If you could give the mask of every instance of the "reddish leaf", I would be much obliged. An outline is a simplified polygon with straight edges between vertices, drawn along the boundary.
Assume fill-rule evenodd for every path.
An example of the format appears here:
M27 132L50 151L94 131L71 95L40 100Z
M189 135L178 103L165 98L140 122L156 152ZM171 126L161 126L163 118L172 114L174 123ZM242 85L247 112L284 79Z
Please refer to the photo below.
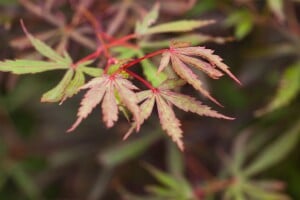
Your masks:
M217 67L223 71L228 75L235 81L239 84L241 85L241 82L229 71L229 67L225 64L222 62L222 58L221 58L217 55L213 55L214 51L209 49L205 49L204 47L199 47L191 47L179 48L175 48L174 50L176 53L183 54L191 56L199 56L202 58L206 59L210 62L212 66L216 66Z
M167 133L178 146L180 150L184 151L184 146L182 140L181 141L182 135L182 131L180 128L181 124L179 120L177 119L173 110L170 106L170 105L166 103L164 99L159 95L155 95L155 97L157 105L158 113L161 125L162 125L163 131L164 129Z
M134 117L134 119L138 126L137 125L137 130L139 129L140 121L140 109L138 105L138 99L136 95L132 90L137 90L138 88L136 87L129 81L128 80L119 78L118 81L115 82L115 86L119 94L122 101L126 106L132 113Z
M84 98L81 102L81 105L77 114L78 118L76 121L68 131L72 131L80 124L83 119L87 117L96 106L103 100L102 105L103 120L108 128L112 127L118 119L118 107L116 98L115 93L116 91L122 102L132 113L137 124L137 131L140 125L140 110L138 106L138 99L136 95L132 90L137 89L132 83L118 76L112 77L107 75L103 75L103 76L93 79L79 89L89 89Z
M219 113L218 112L213 110L209 107L205 105L204 105L199 101L198 101L194 98L183 94L177 93L167 90L160 90L161 95L171 103L175 105L177 107L187 112L192 112L202 116L206 116L210 117L228 119L228 120L232 120L235 118L228 117Z
M114 93L114 88L112 84L108 84L108 85L106 89L106 93L103 99L102 107L103 119L103 120L108 128L112 127L114 124L114 122L118 120L118 108ZM109 81L112 82L112 80Z
M207 90L203 88L201 81L197 78L197 75L192 72L179 58L173 55L171 55L171 59L173 68L176 73L183 79L185 80L190 84L197 90L212 101L216 103L217 105L222 106L218 101L211 96Z
M162 58L158 69L158 73L159 73L164 70L164 68L168 66L170 59L170 52L165 52L162 54Z

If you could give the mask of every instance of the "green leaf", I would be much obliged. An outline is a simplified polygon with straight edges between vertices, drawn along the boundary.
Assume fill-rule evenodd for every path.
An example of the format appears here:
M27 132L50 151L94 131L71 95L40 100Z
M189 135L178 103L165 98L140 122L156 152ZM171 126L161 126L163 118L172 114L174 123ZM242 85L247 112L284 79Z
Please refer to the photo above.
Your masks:
M273 165L277 163L286 157L289 152L295 147L298 141L300 132L300 121L299 121L295 123L295 126L290 129L287 133L283 133L283 135L278 139L270 145L266 147L264 151L262 151L258 157L254 160L252 164L247 167L244 171L245 176L252 176L257 174Z
M179 21L171 22L158 25L148 28L148 30L142 35L154 34L172 32L186 32L191 31L198 28L211 24L215 21L212 20L181 20Z
M0 71L11 72L15 74L19 74L38 73L52 70L63 69L68 69L69 67L69 65L64 64L60 64L52 62L41 61L27 60L17 59L19 60L8 60L1 62L0 63Z
M277 91L277 93L271 102L266 107L262 109L257 111L257 114L260 115L270 112L287 105L296 97L299 92L300 88L300 62L298 62L288 67L285 71L280 82L279 87Z
M140 62L142 66L143 72L147 80L151 82L151 84L155 87L159 85L168 78L166 74L161 72L162 73L157 73L157 68L150 60L146 59ZM142 51L138 51L138 55L139 57L143 57L145 55Z
M63 97L64 99L63 100L67 98L69 98L76 94L77 94L77 93L80 89L80 88L83 84L84 86L85 80L84 74L79 70L76 70L75 74L73 78L70 82L68 86L66 88L64 92L64 97Z
M63 78L59 83L59 84L52 89L47 92L44 94L43 95L41 99L41 102L56 102L61 101L65 94L65 91L69 84L72 79L74 72L74 70L70 69L65 74Z
M253 27L253 18L251 14L248 10L242 9L243 10L239 10L233 13L226 19L225 24L227 26L234 26L235 28L235 37L240 40L241 39L242 39L249 34Z
M30 199L36 200L37 199L41 199L38 187L37 186L32 180L33 180L32 177L29 176L20 165L15 165L11 170L10 174L16 183L23 191L28 197Z
M119 144L106 150L102 153L101 154L99 158L101 162L102 163L106 166L114 167L119 165L140 155L141 154L152 144L158 139L161 137L161 132L156 130L152 131L152 132L145 136L135 140L127 142L128 143L122 143L120 146Z
M152 186L148 187L148 190L158 196L166 196L173 197L172 199L184 200L193 199L193 192L190 185L189 184L185 179L181 178L176 178L170 175L169 174L159 170L152 166L148 164L145 164L146 169L164 186L158 187L160 186Z
M94 77L98 77L102 75L103 73L103 69L93 67L89 67L83 66L84 67L80 67L80 68L82 71L90 76Z
M148 164L145 164L145 168L162 184L166 187L168 187L172 189L177 189L181 187L181 183L178 183L178 180L177 180L170 175L159 170L152 166Z
M136 25L135 29L135 33L140 34L146 33L149 26L150 26L154 23L155 23L159 15L159 5L160 4L156 3L151 10L144 18L142 22L137 22Z
M70 65L70 59L68 56L65 58L60 55L54 50L52 48L42 41L36 38L28 32L23 22L21 22L22 27L26 35L29 39L34 48L42 55L56 62Z

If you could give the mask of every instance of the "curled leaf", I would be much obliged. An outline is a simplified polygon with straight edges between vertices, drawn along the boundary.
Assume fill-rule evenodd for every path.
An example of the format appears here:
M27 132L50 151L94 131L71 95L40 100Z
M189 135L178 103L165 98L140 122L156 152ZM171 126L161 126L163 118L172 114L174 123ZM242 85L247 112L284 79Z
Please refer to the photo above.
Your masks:
M61 100L64 97L65 91L69 84L72 79L74 72L72 69L69 69L65 74L63 78L56 87L55 87L44 94L43 95L41 99L41 102L57 102Z

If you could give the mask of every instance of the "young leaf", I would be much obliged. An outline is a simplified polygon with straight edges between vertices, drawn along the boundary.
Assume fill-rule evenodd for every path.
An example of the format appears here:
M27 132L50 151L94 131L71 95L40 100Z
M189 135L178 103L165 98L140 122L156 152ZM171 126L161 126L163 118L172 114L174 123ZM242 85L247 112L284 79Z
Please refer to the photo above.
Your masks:
M182 131L180 128L181 124L179 120L177 119L173 110L170 106L170 105L166 103L164 99L160 96L159 95L155 95L155 97L157 105L158 113L161 125L162 125L162 127L177 145L182 152L184 149L184 145L181 139L182 137Z
M11 72L15 74L22 74L37 73L54 70L61 69L68 69L70 65L60 64L52 62L41 61L27 60L17 59L19 60L8 60L1 62L0 63L0 71L9 72Z
M209 107L205 105L204 105L199 101L198 101L194 98L183 94L177 93L171 91L165 90L161 90L160 92L162 96L177 107L185 111L186 112L191 112L197 114L201 116L206 116L210 117L219 118L230 120L232 120L235 118L228 117L217 112L213 110Z
M225 64L222 61L222 57L221 59L218 55L214 55L212 50L204 48L205 47L188 47L184 48L178 48L174 50L178 53L190 56L199 56L202 58L206 59L210 63L212 67L216 66L217 67L224 72L236 82L240 85L241 85L241 82L229 71L229 67Z
M176 117L172 108L171 105L172 104L181 109L187 112L192 112L202 116L206 116L225 119L232 120L233 118L228 117L217 112L204 105L200 102L189 96L178 93L173 92L169 90L161 88L158 88L157 91L146 90L138 93L137 96L138 102L142 102L141 106L140 123L142 124L150 115L154 106L155 101L156 103L160 121L162 127L178 146L183 151L183 144L181 139L182 135L182 131L180 128L181 125L179 121ZM133 123L131 127L124 137L125 140L133 131L137 124Z
M174 70L179 76L190 84L197 90L206 97L208 98L215 103L220 106L222 106L216 99L211 96L207 90L203 88L201 81L197 78L197 75L190 70L180 59L175 56L171 56L172 65Z
M244 171L245 176L252 176L257 174L275 164L284 158L296 145L298 141L300 133L300 121L298 121L294 127L293 127L286 133L269 146L262 152L260 154L253 162L252 164L247 167Z
M172 32L186 32L205 26L214 23L214 20L180 20L182 21L178 21L161 24L148 28L146 32L142 35L154 34Z
M111 83L107 85L105 96L104 95L102 106L103 120L107 127L109 128L113 126L114 124L118 119L118 108L117 103L115 97L113 85ZM111 82L111 80L108 81Z
M76 121L68 131L69 132L75 130L76 127L80 124L82 120L86 118L92 111L101 101L105 93L106 89L107 81L108 83L107 77L103 76L104 77L95 78L80 88L83 89L90 89L85 95L81 102L81 105L79 109L77 114L78 118Z
M74 72L72 69L69 69L65 74L63 78L58 85L49 91L42 95L41 102L57 102L61 100L64 96L65 93L64 93L66 89L70 83L71 80L73 76Z
M82 120L86 118L97 105L102 101L103 120L108 128L113 126L115 122L118 118L118 107L116 98L115 94L118 94L122 102L129 110L133 114L135 121L137 124L136 129L138 130L140 123L140 111L138 105L137 107L138 100L135 93L131 91L137 89L133 84L119 76L114 76L105 75L93 79L80 88L83 89L89 89L81 102L81 105L77 114L78 118L76 121L68 131L68 132L72 131L80 124Z

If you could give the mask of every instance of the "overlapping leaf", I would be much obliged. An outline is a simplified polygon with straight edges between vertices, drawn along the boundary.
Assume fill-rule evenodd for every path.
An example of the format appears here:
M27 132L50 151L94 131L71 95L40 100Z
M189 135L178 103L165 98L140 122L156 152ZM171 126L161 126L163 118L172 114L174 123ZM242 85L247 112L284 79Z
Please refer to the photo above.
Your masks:
M80 124L82 120L86 118L98 104L102 102L102 106L103 120L108 128L113 126L118 119L118 107L115 93L117 93L120 98L121 102L130 110L137 125L136 128L138 131L140 123L140 109L138 105L138 100L136 94L132 91L138 89L129 81L119 76L114 76L105 75L93 79L79 89L89 89L81 102L81 105L79 109L77 114L78 118L76 121L68 131L72 131Z
M159 67L158 72L162 72L169 63L171 59L172 66L175 72L183 79L193 86L197 90L205 96L217 104L221 105L218 101L211 96L207 90L203 87L201 82L196 75L188 66L189 64L195 68L200 70L209 75L212 79L217 79L223 76L223 72L230 76L234 80L238 83L241 84L239 80L230 72L227 65L223 63L221 58L218 56L213 54L213 50L206 49L203 47L186 47L186 44L181 44L177 45L179 46L171 47L169 51L164 53Z
M171 91L167 89L161 89L161 88L156 91L147 90L141 92L137 94L138 100L140 102L142 102L141 107L141 123L150 116L154 107L154 103L156 103L158 114L162 127L182 151L184 147L182 140L182 131L180 127L181 125L180 121L176 118L175 114L171 105L173 105L184 111L188 112L192 112L201 116L205 116L230 120L234 119L229 117L228 117L217 112L193 98L189 96ZM136 125L135 122L124 137L127 138L133 131Z

